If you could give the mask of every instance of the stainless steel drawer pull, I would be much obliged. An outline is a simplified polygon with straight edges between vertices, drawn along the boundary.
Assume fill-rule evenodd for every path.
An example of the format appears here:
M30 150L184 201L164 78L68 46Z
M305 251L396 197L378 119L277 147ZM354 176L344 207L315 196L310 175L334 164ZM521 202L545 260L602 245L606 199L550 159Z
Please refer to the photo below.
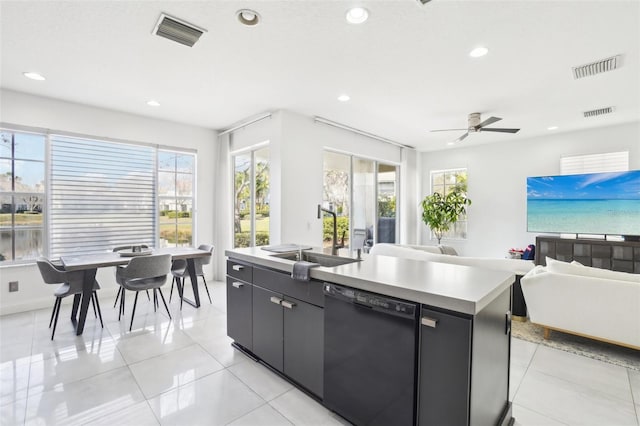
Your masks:
M244 286L244 283L240 282L236 282L238 281L234 282L233 281L232 285L234 288L238 288L238 289Z
M429 327L436 328L438 321L437 319L433 319L428 317L422 317L421 320L421 324Z
M244 269L244 266L242 265L237 265L237 264L232 266L232 269L236 271L240 271Z
M277 297L273 296L271 298L270 296L270 301L273 303L280 305L282 301L283 300Z
M283 300L281 303L282 306L286 308L291 309L295 306L296 306L296 303Z

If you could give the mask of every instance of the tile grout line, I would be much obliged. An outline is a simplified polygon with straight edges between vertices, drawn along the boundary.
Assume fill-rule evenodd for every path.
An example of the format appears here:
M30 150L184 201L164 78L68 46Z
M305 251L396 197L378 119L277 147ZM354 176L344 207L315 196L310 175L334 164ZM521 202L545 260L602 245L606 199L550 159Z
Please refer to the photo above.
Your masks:
M635 399L633 390L633 386L631 382L631 369L627 368L627 376L629 383L629 388L631 395L632 404L636 415L636 423L640 426L640 413L638 410L638 406L639 408L640 401L636 402Z

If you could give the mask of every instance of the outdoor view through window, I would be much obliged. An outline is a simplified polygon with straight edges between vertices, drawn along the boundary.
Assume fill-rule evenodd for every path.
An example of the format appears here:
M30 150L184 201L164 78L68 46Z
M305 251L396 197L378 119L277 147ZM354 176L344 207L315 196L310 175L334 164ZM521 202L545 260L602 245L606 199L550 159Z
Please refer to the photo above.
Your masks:
M18 133L3 131L0 136L0 261L9 261L34 259L43 254L43 222L45 203L45 136L40 134Z
M324 152L323 206L337 213L337 246L354 249L363 248L366 252L375 242L384 242L395 243L397 224L397 166L349 155L328 151ZM323 247L331 248L333 233L333 219L328 215L323 218ZM360 231L365 237L364 247L350 247L351 231Z
M238 154L233 156L234 174L234 247L264 246L269 244L270 202L269 197L270 193L269 148L266 147Z

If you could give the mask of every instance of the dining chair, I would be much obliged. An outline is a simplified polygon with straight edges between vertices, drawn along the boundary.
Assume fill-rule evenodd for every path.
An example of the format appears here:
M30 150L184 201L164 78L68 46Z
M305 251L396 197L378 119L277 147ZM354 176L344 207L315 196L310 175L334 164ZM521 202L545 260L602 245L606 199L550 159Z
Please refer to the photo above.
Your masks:
M174 285L178 285L178 293L181 299L180 308L182 310L183 301L184 283L185 277L189 277L189 273L187 267L187 261L183 259L177 259L172 262L171 272L173 277L172 281L172 285L170 293L170 303L171 301ZM208 251L210 256L193 259L196 273L196 280L198 276L202 277L209 300L212 305L212 302L204 274L203 269L203 265L210 264L215 247L213 245L203 244L197 247L198 249Z
M129 331L131 331L137 303L138 293L144 290L153 290L154 298L154 312L158 306L156 290L160 294L169 318L172 318L160 287L165 284L167 276L171 270L171 254L162 254L160 255L150 255L134 257L131 260L126 266L116 269L116 281L122 287L122 291L120 299L120 305L119 320L124 313L125 299L125 290L136 291L132 313L130 327Z
M134 245L123 245L121 246L113 247L112 252L117 252L125 250L131 250L133 246ZM113 308L115 308L123 290L121 286L118 290L116 297L114 301ZM137 245L144 249L148 249L148 245L144 244ZM150 301L150 299L149 292L147 290L147 296ZM123 267L121 266L116 266L116 269Z
M53 294L56 298L50 319L49 328L53 325L51 339L53 341L57 325L62 299L68 296L82 294L83 290L83 283L84 271L66 271L53 264L46 258L40 256L36 261L42 277L46 284L61 284ZM100 319L101 327L104 328L97 292L100 288L98 282L94 280L91 299L93 305L94 313Z

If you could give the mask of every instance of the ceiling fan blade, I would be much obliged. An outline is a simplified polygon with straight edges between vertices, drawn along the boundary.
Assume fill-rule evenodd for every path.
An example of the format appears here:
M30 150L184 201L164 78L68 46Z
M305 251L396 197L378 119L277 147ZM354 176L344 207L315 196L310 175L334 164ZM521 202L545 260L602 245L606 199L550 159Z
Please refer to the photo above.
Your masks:
M502 120L502 118L494 117L492 116L482 122L478 125L477 124L476 128L481 128L496 122Z
M477 130L480 131L487 132L485 131L494 132L512 133L516 133L521 129L505 128L481 128Z
M460 142L466 138L466 136L467 138L469 134L468 132L464 134L457 139L456 140L454 143L456 143Z
M469 129L465 128L461 128L459 129L444 129L430 130L430 132L436 132L453 131L465 131Z

